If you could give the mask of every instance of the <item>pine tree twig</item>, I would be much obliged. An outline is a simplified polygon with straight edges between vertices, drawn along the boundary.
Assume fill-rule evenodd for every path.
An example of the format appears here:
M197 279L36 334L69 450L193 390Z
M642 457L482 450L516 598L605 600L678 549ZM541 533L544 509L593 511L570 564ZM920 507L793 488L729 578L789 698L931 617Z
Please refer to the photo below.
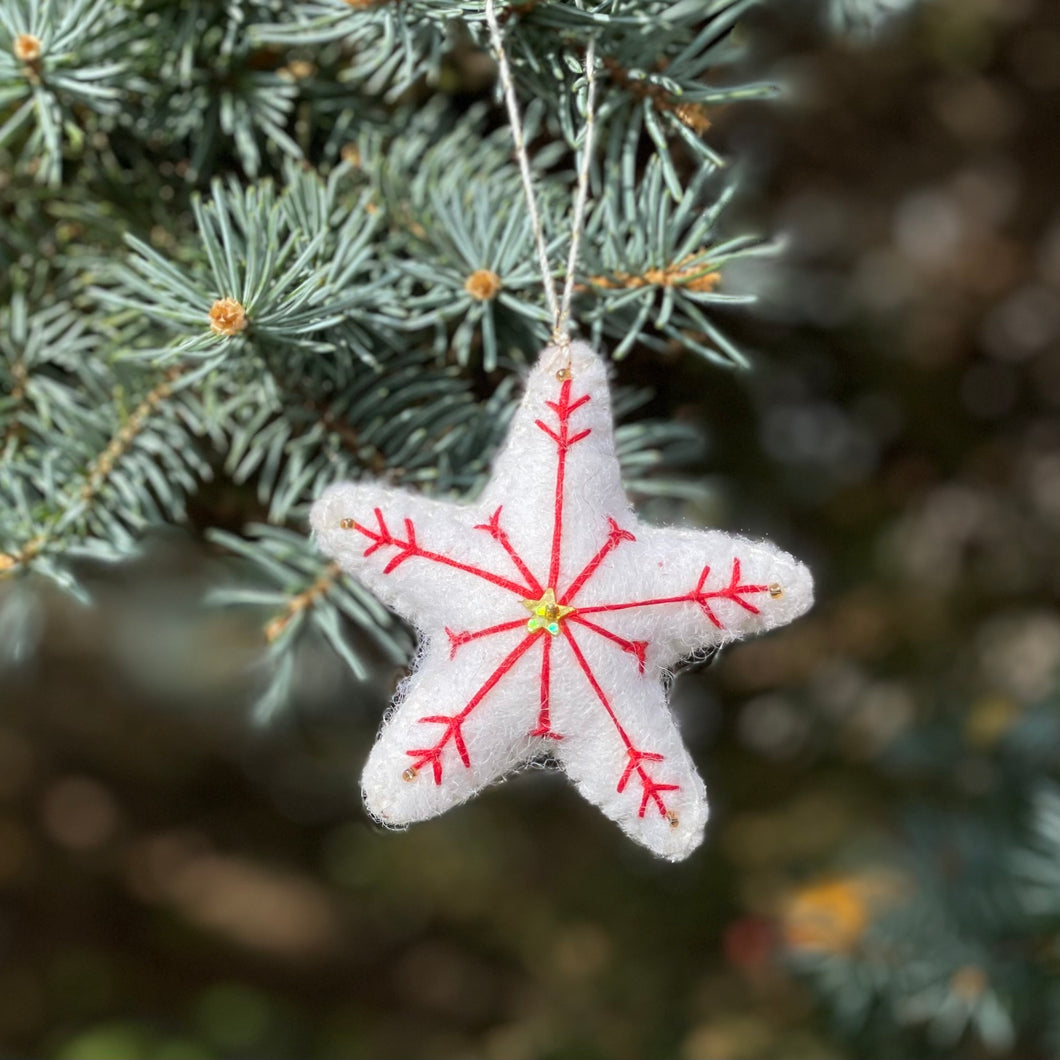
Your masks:
M27 0L0 5L0 103L0 146L15 142L19 168L54 188L61 182L64 145L85 145L84 127L92 115L117 115L124 90L140 87L139 79L130 74L126 60L115 60L128 36L130 26L111 5L92 0L66 0L62 3Z
M157 88L121 103L116 125L104 125L86 108L77 118L99 148L119 129L131 153L181 150L171 174L209 188L200 196L177 188L174 207L142 217L130 193L130 214L97 219L79 198L81 171L71 170L73 200L63 216L84 227L95 254L90 291L114 310L103 322L106 342L88 356L63 335L64 362L22 353L17 338L4 346L4 455L18 480L5 493L5 564L73 582L67 566L78 555L121 559L148 525L180 518L183 500L208 470L191 438L207 438L222 450L224 471L236 482L252 482L273 527L244 531L242 555L267 574L269 656L280 665L273 703L292 690L294 629L321 632L358 675L367 671L354 632L405 658L409 642L356 586L329 581L310 550L295 541L306 502L335 478L370 474L432 492L465 493L479 485L510 416L518 382L513 363L547 339L551 322L534 269L534 229L515 193L524 175L512 159L510 138L485 104L464 115L431 85L464 26L481 45L487 30L483 0L417 0L347 4L331 0L210 6L193 17L181 6L151 0L151 40L126 8L94 0L24 0L33 7L101 12L131 76L156 61ZM570 151L580 147L578 178L586 224L585 264L563 276L596 340L620 330L619 356L632 344L670 343L688 331L709 334L692 310L716 299L717 271L742 248L717 242L708 228L726 192L705 203L697 180L663 185L658 162L681 129L694 136L696 113L740 95L705 83L709 70L731 56L725 36L744 0L713 0L706 11L694 4L530 3L496 3L510 65L508 86L523 100L546 257L557 263L571 248ZM664 474L690 455L695 443L685 425L628 418L615 431L628 487L666 503L691 497L699 486ZM116 399L143 366L179 365L181 384L153 375L136 377L131 412L123 415ZM598 90L599 165L582 137L590 94ZM87 82L105 111L112 72L90 69ZM135 232L117 271L106 238ZM424 90L399 121L397 95L416 80ZM232 171L270 168L274 179L246 186ZM40 75L49 79L59 63L42 36ZM304 150L325 175L282 160ZM284 139L296 106L300 131L294 147ZM612 62L586 66L590 41ZM68 127L53 122L49 133L62 148Z
M85 527L86 514L98 503L101 494L152 418L172 394L175 383L185 370L173 366L165 372L163 380L151 389L117 430L113 432L91 460L55 489L59 505L37 521L32 535L17 551L5 553L0 561L0 575L13 573L19 568L28 568L39 556L66 550L87 540L89 534ZM143 521L142 514L134 509L122 511L103 505L101 527L117 528L122 521L135 525ZM29 468L13 469L16 475L33 474ZM68 530L75 525L82 528L71 535ZM72 586L74 582L64 574L65 583ZM149 476L144 484L157 482ZM179 459L186 459L188 454L181 453Z
M687 264L701 258L702 252L695 252L675 264L661 268L651 268L640 274L617 272L611 275L598 275L589 277L586 284L579 285L579 290L584 291L591 287L609 290L620 289L633 289L650 286L659 287L681 287L696 293L709 293L717 288L721 280L721 273L714 270L709 261L691 265Z
M47 543L47 538L42 535L30 539L16 552L12 554L6 553L0 553L0 576L3 576L21 566L28 566L41 551Z
M715 305L748 302L754 297L718 291L720 274L728 262L769 252L774 247L765 241L745 236L717 241L718 220L737 187L731 179L718 190L711 190L715 169L704 164L675 199L671 194L660 155L653 157L637 182L613 172L603 195L591 212L588 226L591 254L586 270L591 278L584 291L596 297L584 299L583 320L590 324L594 337L613 336L618 340L612 355L620 359L636 342L661 351L673 340L726 367L747 367L746 358L706 311ZM645 220L629 222L615 217L615 202L622 203L626 215Z
M670 91L661 84L643 78L631 76L630 71L617 59L611 56L603 56L602 63L614 83L639 101L648 100L658 113L671 115L697 135L701 135L711 127L708 109L705 104L675 99Z
M10 407L7 411L8 421L5 425L0 449L6 450L8 445L20 437L23 429L19 419L19 414L25 405L29 375L24 361L20 358L10 366L10 374L14 384L9 394Z
M321 427L338 437L347 451L354 455L365 468L375 474L380 475L387 471L388 466L384 455L373 446L366 446L362 439L359 430L335 413L329 404L317 398L307 396L303 403L305 408L315 414ZM370 449L370 454L366 458L365 448Z
M322 574L307 588L292 596L282 611L272 617L263 627L267 641L272 644L284 633L296 617L314 605L318 598L323 597L330 589L341 574L341 570L336 563L330 563Z
M89 468L79 495L80 502L90 504L113 471L116 464L128 450L133 441L157 407L172 394L172 384L184 373L180 367L172 367L165 372L165 379L150 390Z

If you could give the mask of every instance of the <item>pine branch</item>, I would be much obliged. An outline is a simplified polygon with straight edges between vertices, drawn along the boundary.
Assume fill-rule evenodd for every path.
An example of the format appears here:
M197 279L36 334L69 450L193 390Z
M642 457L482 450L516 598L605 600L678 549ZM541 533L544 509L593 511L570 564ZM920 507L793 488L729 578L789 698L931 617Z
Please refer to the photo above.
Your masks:
M590 278L581 287L582 318L591 323L594 336L612 335L621 340L612 355L619 359L637 342L662 350L672 340L726 367L747 367L746 359L708 315L704 307L719 304L746 304L754 298L722 291L726 265L734 260L775 252L775 244L747 236L718 240L718 219L736 189L731 183L704 210L700 208L712 183L716 183L712 168L702 167L676 205L667 193L661 162L653 158L642 181L634 188L617 165L610 170L609 192L592 204L588 225L586 268ZM657 334L646 333L649 324Z
M11 113L0 127L0 147L15 141L21 163L33 169L40 180L55 186L61 181L64 140L83 133L80 118L83 110L106 116L119 113L122 88L130 86L126 62L112 57L121 53L130 25L107 0L11 0L0 9L0 110L11 107Z
M321 175L284 163L281 185L217 179L161 229L125 237L130 252L115 265L93 260L90 296L111 308L98 327L91 378L60 370L55 384L24 368L25 353L11 359L8 403L19 411L12 466L19 563L73 581L66 555L124 556L148 524L180 517L180 503L207 468L192 440L215 447L228 477L253 486L272 526L243 539L243 554L284 575L273 618L271 704L283 702L295 671L292 655L304 614L329 615L330 637L354 661L357 638L381 636L383 612L351 611L355 639L340 635L332 580L293 548L285 526L299 527L308 503L331 481L370 474L440 493L474 496L511 415L518 381L512 369L545 340L548 328L507 127L487 133L488 107L459 116L444 95L407 111L364 98L382 93L393 101L413 80L428 85L459 33L483 31L480 3L283 4L254 3L199 11L143 0L144 23L173 43L161 54L140 26L128 56L139 70L154 61L172 102L145 93L122 117L121 136L167 149L204 131L172 173L192 179L216 162L226 142L249 173L266 164L263 142L290 156L302 150L285 141L296 100L343 162ZM703 310L735 296L723 290L725 262L756 249L747 241L719 241L714 224L726 196L710 197L706 164L687 184L673 181L668 152L683 120L703 132L697 108L725 101L700 84L719 56L731 56L729 30L742 4L716 3L708 13L652 1L630 12L549 2L509 7L504 20L522 91L542 83L527 113L549 245L559 261L570 230L569 148L577 136L585 89L575 72L590 32L607 58L601 119L612 144L590 206L588 259L578 288L579 316L597 339L620 338L616 352L684 340L727 365L740 359ZM648 394L619 394L618 445L630 491L677 503L702 495L702 487L669 473L696 452L695 434L681 425L637 419ZM69 392L70 440L57 445L56 424L34 394L61 385ZM647 27L655 50L655 73L639 74ZM118 388L131 385L138 397L126 413ZM343 66L346 98L326 83ZM349 99L366 102L365 120L351 118ZM79 215L102 237L103 226L89 209ZM636 160L646 145L654 155L645 169ZM311 70L298 48L316 46ZM546 39L556 59L538 63ZM72 332L57 345L76 351Z
M366 676L365 638L394 662L404 661L411 647L411 637L365 588L341 575L332 564L325 562L303 533L267 526L250 526L245 537L212 530L211 539L240 558L255 583L272 588L233 587L212 592L209 601L218 606L253 606L263 608L268 615L262 630L269 647L262 664L269 677L255 708L255 716L264 723L289 702L295 673L295 655L301 635L323 637L336 651L359 680ZM349 633L351 625L363 641L359 646Z

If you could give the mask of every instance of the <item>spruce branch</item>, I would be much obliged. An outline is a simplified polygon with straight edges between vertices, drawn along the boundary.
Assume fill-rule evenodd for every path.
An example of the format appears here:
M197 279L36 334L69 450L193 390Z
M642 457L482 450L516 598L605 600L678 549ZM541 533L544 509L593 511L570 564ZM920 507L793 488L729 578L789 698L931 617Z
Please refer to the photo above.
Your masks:
M14 141L20 165L33 170L38 179L55 187L61 181L64 144L84 141L83 111L112 116L120 112L123 93L129 86L126 60L113 57L122 54L122 45L128 34L128 23L108 0L9 0L0 9L0 119L0 148Z
M1009 866L1015 878L1022 907L1046 922L1055 924L1060 917L1060 881L1055 870L1060 858L1060 788L1054 783L1046 783L1031 794L1028 826L1022 842L1010 855Z
M602 95L598 117L602 141L624 145L626 168L633 166L641 137L647 135L660 162L671 194L678 199L684 190L672 152L672 143L681 142L694 160L719 166L725 163L705 139L715 109L740 100L772 98L778 87L765 81L727 86L715 84L717 70L737 63L744 49L732 37L739 18L756 0L725 0L705 6L699 3L659 3L642 5L632 12L588 12L564 4L531 4L509 27L516 76L527 97L545 100L566 141L573 145L580 129L578 81L588 33L597 37ZM646 38L653 42L649 54L645 49Z
M226 4L174 4L159 0L140 0L139 22L142 34L134 54L145 84L140 110L124 117L137 136L155 146L175 146L185 158L183 169L187 180L197 183L215 168L219 158L233 152L244 172L252 178L284 158L300 159L303 153L289 131L301 89L297 79L283 69L280 56L257 45L248 33L251 23L274 15L276 4L247 0ZM156 47L159 40L167 42L163 49Z
M331 625L324 634L358 673L354 647L380 635L379 614L333 607L335 576L290 547L308 502L333 480L374 475L434 492L473 495L506 428L516 397L515 363L544 341L548 328L507 127L486 133L487 107L456 118L443 96L415 110L394 109L358 123L325 88L303 91L296 49L315 41L328 70L346 64L346 84L358 92L390 91L426 75L462 29L481 34L481 4L285 5L287 36L281 40L272 5L255 3L184 11L144 0L145 23L175 41L163 63L185 115L202 115L203 67L219 58L226 93L246 94L255 49L266 48L263 70L288 84L269 120L284 128L291 100L304 99L332 144L342 142L344 162L322 176L290 162L280 167L281 185L216 179L173 224L195 238L126 236L129 254L115 267L94 266L96 285L88 293L113 309L99 378L81 381L76 444L52 445L36 405L23 416L16 474L12 509L29 519L16 536L36 569L47 563L72 578L65 556L128 554L143 527L180 516L180 502L207 471L195 442L214 445L231 480L252 485L271 525L225 545L266 562L279 589L272 598L268 655L275 676L266 697L274 707L287 698L295 672L293 653L309 614ZM720 242L713 227L725 196L710 200L706 165L675 195L657 151L645 170L636 162L643 130L614 119L623 140L605 160L589 209L590 256L577 288L581 319L599 337L620 335L619 356L635 343L662 346L692 327L709 336L696 308L732 297L718 291L719 269L751 245ZM659 5L626 17L605 4L588 11L574 5L544 3L508 9L505 18L521 84L542 73L527 58L546 35L560 58L547 89L526 110L527 135L542 142L535 152L547 242L558 267L570 238L570 154L586 99L577 67L590 32L608 57L643 49L644 27L662 17L656 42L676 80L651 79L643 95L636 76L610 76L605 82L612 115L646 101L670 118L731 25L717 20L735 6L719 3L697 21L683 5ZM647 393L617 391L617 441L630 491L679 502L702 495L702 488L668 472L697 452L695 433L683 425L642 419ZM224 129L217 117L206 124L231 137L248 171L259 133L250 118ZM9 403L24 406L33 372L20 384L25 357L11 361ZM170 145L193 134L181 115L168 114L156 143ZM486 398L465 369L473 364L497 376ZM729 364L738 357L712 334L702 347ZM132 54L141 67L151 53L142 36ZM213 148L191 159L190 174L213 158ZM147 131L128 115L132 133L146 139ZM695 26L713 21L710 41Z
M637 342L661 350L672 340L725 367L747 367L746 358L709 316L706 307L719 304L746 304L754 297L722 291L725 265L735 260L775 252L775 244L752 236L718 239L718 219L737 188L732 181L701 210L712 181L717 184L713 167L703 165L676 203L667 192L661 162L657 156L649 161L646 173L639 183L632 183L617 160L609 164L607 192L591 204L587 229L586 280L581 286L583 319L591 323L594 337L612 336L620 340L612 355L619 359Z
M211 471L195 446L193 424L202 419L189 390L180 386L176 368L148 388L140 378L136 403L130 405L128 392L115 382L111 394L105 392L102 380L86 387L86 399L77 410L76 431L69 432L55 425L49 430L35 429L34 444L25 443L0 465L0 472L9 500L0 518L7 573L29 568L52 579L76 595L85 598L69 561L80 556L113 562L134 553L138 535L149 525L182 519L185 499Z
M86 406L80 377L94 366L100 343L99 336L88 330L86 319L65 302L57 302L35 313L30 313L25 293L18 291L13 295L10 305L0 312L0 421L3 425L0 459L6 461L24 444L40 443L54 430L74 432Z
M254 709L257 720L264 723L289 702L296 673L294 657L300 638L308 634L325 639L359 680L366 678L365 637L393 663L403 663L412 647L412 638L369 592L324 560L302 532L273 526L257 525L246 528L245 537L218 530L210 531L210 539L239 558L256 585L218 589L208 599L216 606L255 606L268 615L263 624L263 637L268 647L261 666L269 676Z
M244 188L215 181L209 202L195 196L192 204L201 255L188 267L177 266L136 236L125 237L132 254L114 273L114 286L95 291L106 304L146 315L183 334L183 341L163 347L153 346L142 355L223 360L248 342L298 342L309 349L312 336L343 322L353 308L369 306L382 280L374 271L371 236L375 223L362 202L349 211L344 221L333 226L333 209L325 190L295 179L280 197L267 182ZM313 199L319 190L325 200ZM362 283L353 282L363 272Z
M453 367L439 366L428 351L388 357L384 369L351 362L349 383L337 392L322 373L310 371L275 393L274 400L262 403L260 396L231 411L226 469L238 483L256 478L258 497L268 506L269 519L280 523L303 513L306 505L330 482L367 473L403 480L428 470L450 442L449 435L473 419L476 412L469 382ZM282 375L282 367L274 365L271 370Z
M376 0L313 0L288 5L282 21L261 22L250 27L251 38L258 43L284 46L340 44L346 57L341 80L369 97L381 97L388 102L396 101L414 82L422 79L433 85L439 78L442 60L449 47L451 32L458 21L481 13L481 4L473 0Z
M540 276L533 261L533 238L529 220L520 205L518 178L514 172L494 174L487 180L466 174L467 180L436 179L447 152L437 149L421 170L426 178L415 181L407 211L411 219L409 255L401 259L400 270L409 282L404 300L409 315L403 326L414 329L457 322L449 346L459 364L468 364L474 342L481 341L483 368L493 372L501 355L522 339L539 345L546 337L550 319L540 300ZM554 251L559 248L559 240L552 241Z

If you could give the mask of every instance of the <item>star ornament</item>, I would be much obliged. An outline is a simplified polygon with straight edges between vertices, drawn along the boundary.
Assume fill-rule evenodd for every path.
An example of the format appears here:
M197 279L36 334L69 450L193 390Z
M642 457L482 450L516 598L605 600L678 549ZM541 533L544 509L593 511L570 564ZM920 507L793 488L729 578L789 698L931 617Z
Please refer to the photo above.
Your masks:
M605 364L587 345L578 343L542 352L482 497L466 506L368 482L334 484L315 503L310 517L319 547L422 633L418 664L398 690L361 781L367 810L381 824L396 828L437 815L538 756L554 757L580 791L636 840L663 857L678 861L700 845L708 812L705 790L667 706L668 674L685 656L790 622L812 604L812 580L807 568L776 547L719 532L640 525L623 490L616 454Z

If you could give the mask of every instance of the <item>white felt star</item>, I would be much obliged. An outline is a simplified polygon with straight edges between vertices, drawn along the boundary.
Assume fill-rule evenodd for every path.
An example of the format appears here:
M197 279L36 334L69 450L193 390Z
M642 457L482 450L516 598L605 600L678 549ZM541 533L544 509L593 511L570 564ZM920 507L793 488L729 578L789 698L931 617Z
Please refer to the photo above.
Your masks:
M367 810L384 825L401 826L439 814L536 756L553 755L584 795L635 839L670 860L685 857L701 842L707 815L706 793L668 709L666 677L676 662L689 654L789 622L812 605L812 578L805 567L777 548L719 532L656 528L639 524L622 488L615 450L605 364L587 345L575 344L542 352L484 495L470 506L450 503L371 483L343 483L330 487L312 509L311 521L320 547L422 632L417 667L399 689L362 776Z

